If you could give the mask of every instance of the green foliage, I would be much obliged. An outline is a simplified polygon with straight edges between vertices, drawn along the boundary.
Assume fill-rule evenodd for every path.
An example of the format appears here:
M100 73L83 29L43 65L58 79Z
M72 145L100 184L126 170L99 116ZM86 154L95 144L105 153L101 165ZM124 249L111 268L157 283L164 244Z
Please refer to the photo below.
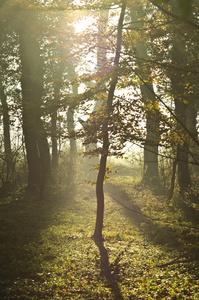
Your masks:
M189 17L190 13L192 9L192 6L193 0L177 0L177 3L179 7L181 17L185 19L188 17Z
M186 19L188 18L190 13L192 9L193 0L178 0L174 1L168 0L155 0L154 3L163 4L167 4L169 3L171 5L175 5L177 4L179 10L180 16L181 17L184 19Z
M96 207L92 190L90 186L79 185L72 197L68 192L64 193L54 191L54 196L43 202L38 202L28 194L21 191L16 198L1 203L0 218L1 222L0 233L0 262L1 266L0 273L1 290L0 297L4 299L112 299L122 295L123 299L199 299L197 274L199 267L197 259L198 247L198 229L191 226L191 221L185 221L183 212L176 208L168 209L163 196L154 196L151 192L138 184L132 185L133 177L122 177L122 169L118 168L120 172L120 177L112 176L111 183L106 182L106 205L104 231L105 245L109 259L109 265L112 276L112 281L108 280L105 272L102 268L102 261L97 247L91 238L94 228L94 216ZM127 209L113 199L113 197L133 210Z

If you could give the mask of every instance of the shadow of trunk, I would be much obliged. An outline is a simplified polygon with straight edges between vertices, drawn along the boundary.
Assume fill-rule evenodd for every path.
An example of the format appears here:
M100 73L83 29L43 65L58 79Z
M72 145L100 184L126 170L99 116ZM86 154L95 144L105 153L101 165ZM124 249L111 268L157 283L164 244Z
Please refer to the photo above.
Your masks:
M109 261L108 253L106 248L104 246L102 241L95 241L95 243L98 248L100 253L101 269L101 276L105 277L108 285L112 291L113 295L115 300L122 300L124 299L122 295L115 275L111 268Z

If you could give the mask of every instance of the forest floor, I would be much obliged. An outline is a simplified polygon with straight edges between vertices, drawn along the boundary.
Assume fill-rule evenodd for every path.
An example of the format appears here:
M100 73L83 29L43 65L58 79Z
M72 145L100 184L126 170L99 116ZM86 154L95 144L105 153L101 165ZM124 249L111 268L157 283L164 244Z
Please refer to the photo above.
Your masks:
M0 299L4 300L49 299L166 299L199 299L199 242L198 211L193 212L173 204L167 205L163 195L154 195L151 190L135 183L131 176L114 175L105 187L104 243L96 245L92 238L95 223L96 201L94 186L79 184L71 190L66 189L55 191L46 201L38 201L32 196L21 192L10 198L5 199L0 204Z

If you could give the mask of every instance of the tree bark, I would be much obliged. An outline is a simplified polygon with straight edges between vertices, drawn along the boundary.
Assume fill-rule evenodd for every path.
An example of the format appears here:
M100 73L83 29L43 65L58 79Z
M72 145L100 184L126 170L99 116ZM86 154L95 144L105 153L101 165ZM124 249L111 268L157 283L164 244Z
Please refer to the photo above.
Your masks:
M199 152L198 143L195 142L198 141L197 122L197 110L196 105L197 101L195 101L195 97L194 99L190 99L187 109L187 120L186 118L187 124L187 128L191 134L191 136L189 136L189 142L188 140L189 146L189 148L192 155L189 155L189 161L194 164L190 166L190 174L194 174L194 173L198 174L199 172ZM194 91L194 97L197 95L197 91ZM194 136L194 140L193 138Z
M168 200L171 200L173 197L174 188L175 184L175 179L176 169L177 163L177 159L174 159L173 162L172 174L171 181L170 192L169 190Z
M135 52L137 60L138 70L138 74L141 80L140 88L143 102L146 106L146 137L144 145L144 172L143 181L149 184L159 186L160 182L159 181L158 158L159 128L159 122L157 114L157 110L158 104L150 77L151 73L150 67L147 63L148 59L147 49L145 45L144 40L135 42ZM140 1L135 8L131 6L130 11L131 20L133 23L134 29L139 32L141 37L144 24L144 21L140 21L140 18L144 18L145 14L144 15L142 4L141 6ZM149 110L147 107L148 106L152 107Z
M67 113L67 124L69 135L72 135L69 137L70 143L70 155L73 156L76 154L77 154L77 147L75 135L75 131L74 114L74 110L75 112L74 106L73 104L69 104L68 110ZM75 72L74 67L71 62L69 69L69 75L71 78L71 80L73 80L75 76ZM78 93L78 87L79 86L75 85L72 87L73 93L73 94L75 97Z
M117 35L117 41L116 52L114 62L114 69L109 90L107 102L107 114L104 119L104 125L102 130L103 136L103 144L101 156L100 161L99 171L97 179L96 187L97 207L96 222L95 226L94 237L95 241L103 241L102 233L103 227L104 205L104 193L103 186L104 178L106 171L106 165L109 149L109 133L108 126L110 115L112 111L113 100L115 89L118 79L118 69L121 49L122 37L122 30L126 7L126 1L122 1L122 6L119 20L118 24Z
M97 179L96 188L97 205L96 222L94 235L94 239L100 241L104 240L103 239L102 234L103 227L104 211L104 193L103 188L104 178L106 170L107 156L106 154L102 155L101 154L100 162L99 171Z
M58 153L57 132L57 111L54 111L51 115L51 134L52 150L52 168L55 169L57 168L58 164Z
M5 160L7 169L6 180L6 184L9 183L12 167L12 153L11 148L10 129L10 123L9 110L7 102L6 95L4 91L3 83L2 82L2 77L0 73L0 97L2 106L3 118L3 130L4 142Z
M55 50L54 48L55 54L57 49L57 54L61 61L50 67L53 69L54 67L54 74L53 72L54 78L53 77L54 84L53 82L54 88L54 96L52 100L51 117L51 132L52 152L52 169L56 169L58 165L58 136L57 119L58 115L57 111L60 103L60 91L63 84L63 74L66 68L66 62L62 59L65 55L65 51L62 39L58 37L58 41ZM59 23L63 25L62 21L61 23L62 16L59 16Z
M183 73L180 69L184 65L186 68L187 59L186 46L186 42L179 33L180 32L174 28L173 35L172 62L175 67L170 74L171 84L173 92L174 99L175 105L175 112L177 119L177 131L179 138L179 143L177 140L177 150L178 172L178 182L180 187L181 193L188 189L191 183L190 173L189 168L188 161L189 147L189 143L187 133L184 128L187 128L187 111L189 99L188 99L186 94L184 88L186 81L185 75ZM179 22L177 26L180 26ZM175 6L173 9L175 10Z
M20 53L22 69L21 77L22 93L23 117L23 129L27 154L28 170L28 186L33 187L38 186L39 189L44 183L50 171L50 159L48 145L42 119L41 121L41 104L43 89L43 60L40 54L40 47L36 30L37 14L36 12L29 12L27 11L20 14L21 23L18 29L20 46Z
M58 167L58 138L57 133L58 135L57 128L57 116L58 118L57 110L59 105L60 99L60 90L62 82L62 77L64 68L64 64L62 63L58 63L58 65L55 65L56 71L55 71L54 86L54 96L52 101L51 116L51 133L52 153L52 168L55 169Z

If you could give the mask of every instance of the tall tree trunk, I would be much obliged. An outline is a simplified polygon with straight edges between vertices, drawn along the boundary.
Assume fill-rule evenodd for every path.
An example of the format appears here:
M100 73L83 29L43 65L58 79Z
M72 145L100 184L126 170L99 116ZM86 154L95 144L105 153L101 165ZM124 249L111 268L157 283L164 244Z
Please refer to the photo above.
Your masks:
M42 175L41 182L41 193L43 193L51 171L50 161L50 157L49 146L47 141L46 134L43 124L42 120L40 118L39 123L39 133L37 138L38 148L39 148L40 162ZM44 194L42 194L41 198L43 198Z
M158 133L159 126L159 122L157 116L153 110L156 105L156 101L152 85L148 86L143 85L142 84L141 89L143 100L146 106L151 103L153 108L146 112L146 132L147 132L145 141L144 146L144 175L143 180L147 183L149 183L153 185L159 186L160 182L159 181L158 158L158 151L159 131Z
M10 123L9 110L7 102L6 95L4 91L3 83L2 82L2 77L0 73L0 98L2 107L3 117L3 129L4 143L5 159L7 170L6 179L6 183L9 183L11 173L12 169L12 154L11 149L10 130Z
M37 140L35 131L34 122L32 123L31 121L32 115L28 108L23 107L23 128L24 138L27 156L28 172L28 187L31 188L36 186L39 187L41 182L41 173L40 162L37 144Z
M176 169L177 163L177 159L174 159L173 162L172 175L171 180L171 184L168 196L168 203L173 197L173 195L175 183L175 179Z
M183 66L186 67L187 60L186 43L185 38L182 38L181 34L179 34L180 27L177 30L174 26L173 35L173 39L172 58L173 68L170 74L171 84L173 92L175 105L175 112L177 119L178 124L177 125L177 132L179 136L180 141L177 145L177 150L178 172L178 181L181 191L187 190L191 183L188 161L189 148L189 144L188 140L187 133L184 129L187 128L187 111L189 99L187 97L184 88L186 82L186 78L181 69ZM178 26L181 26L181 25L178 21ZM184 27L182 26L182 31ZM175 6L173 9L175 10Z
M52 150L52 168L55 169L57 168L58 164L58 150L57 133L57 110L51 114L51 134Z
M69 136L70 144L70 155L74 156L77 152L77 148L75 135L75 131L74 114L74 108L71 106L68 107L67 116L67 125L70 137Z
M135 37L135 46L136 62L138 66L138 75L142 81L140 86L143 103L145 104L146 108L146 137L144 145L144 175L143 180L147 183L154 184L159 186L158 158L159 128L159 123L157 111L158 107L157 99L156 99L152 83L150 78L151 74L151 70L147 62L149 60L146 46L142 40L142 36L144 21L139 21L145 16L142 5L138 2L136 7L131 7L130 10L131 21L132 21L135 31L140 33L140 40L136 41L136 34ZM146 107L152 107L149 109Z
M53 106L51 116L52 141L52 163L53 167L56 167L58 163L57 140L57 111L56 107L58 107L60 102L60 91L62 86L64 82L64 76L67 72L70 82L74 81L76 74L74 65L72 61L72 57L70 57L70 47L66 43L65 37L63 34L66 30L66 14L62 12L58 14L59 26L61 29L61 33L58 37L57 46L57 50L60 61L57 66L55 66L56 70L55 72L54 95ZM75 155L77 152L76 140L74 135L75 131L74 116L75 105L73 103L69 103L65 102L68 107L67 116L67 125L69 133L71 133L71 137L69 137L70 143L70 154ZM72 93L74 96L78 94L78 86L73 84L72 89Z
M103 237L102 236L103 223L104 209L104 195L103 186L104 178L106 171L106 165L109 149L109 135L108 126L110 115L112 111L113 100L115 89L118 79L118 68L120 56L121 47L122 39L122 30L126 7L126 0L122 1L122 5L117 31L117 42L115 58L114 63L114 69L109 90L107 102L107 115L104 121L104 125L102 130L103 136L103 144L101 156L100 161L99 171L97 179L96 187L97 205L97 211L95 229L94 233L94 237L95 241L102 241Z
M43 60L40 54L40 46L38 40L36 29L37 19L37 13L26 11L20 15L21 23L19 29L20 53L22 68L21 80L22 88L23 121L23 127L26 149L27 153L28 169L29 173L28 178L28 186L31 187L36 185L40 187L41 183L43 185L50 171L50 161L49 150L41 116L41 103L43 88Z
M56 68L54 78L54 96L52 101L51 118L51 132L52 152L52 168L55 169L57 168L58 164L58 142L57 121L57 116L58 118L57 110L59 106L60 100L60 90L63 83L63 82L62 78L65 67L65 66L64 62L60 62L54 67ZM61 51L60 47L59 47L58 51L61 52ZM60 53L58 54L61 55Z
M188 163L188 152L189 154L188 141L186 135L186 134L182 129L180 125L178 124L177 128L179 136L181 142L177 144L177 150L178 172L178 181L181 191L183 191L189 187L190 183L190 175ZM179 121L180 120L186 127L186 113L187 105L180 96L178 98L178 95L182 95L182 88L183 87L179 86L179 81L180 77L178 77L178 81L175 75L175 78L172 77L172 85L176 93L175 98L175 113Z
M73 104L70 104L68 108L67 115L67 124L68 130L70 137L69 136L70 144L70 155L73 156L76 154L77 154L77 147L75 135L75 130L74 113L75 109ZM75 76L75 72L74 67L72 63L70 63L69 68L69 75L71 79L72 80L73 80ZM78 92L78 87L77 85L73 85L72 87L73 95L76 96L77 96Z
M95 226L94 239L97 241L101 241L103 240L102 233L103 228L104 210L104 192L103 187L104 179L106 171L106 166L108 154L106 152L103 154L101 154L100 162L99 171L97 179L96 188L97 203L96 222ZM109 147L105 145L105 141L104 143L104 148L108 148ZM107 151L107 149L103 149L106 151Z
M189 137L189 148L192 155L189 155L189 161L194 164L192 166L191 164L190 173L199 173L199 154L198 143L195 142L198 141L197 122L197 112L196 103L195 99L191 99L188 105L187 110L187 128L191 134L191 137ZM194 138L194 139L192 138L193 136ZM194 96L195 98L195 93Z

